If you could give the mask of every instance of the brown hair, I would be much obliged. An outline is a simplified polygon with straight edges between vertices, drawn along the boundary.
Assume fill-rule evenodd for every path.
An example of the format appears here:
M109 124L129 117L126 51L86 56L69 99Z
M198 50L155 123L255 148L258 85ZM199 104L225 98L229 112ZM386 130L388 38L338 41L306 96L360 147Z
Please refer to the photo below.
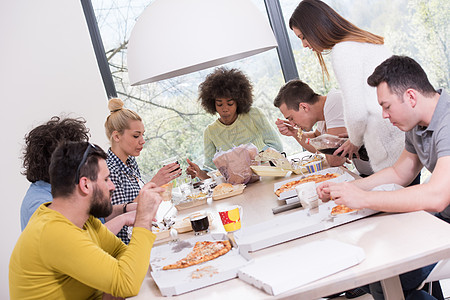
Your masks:
M107 138L111 141L113 131L118 131L121 135L125 129L129 129L129 120L135 120L142 121L141 117L135 112L129 109L123 108L124 104L122 100L117 98L113 98L109 100L108 107L110 111L110 115L107 118L105 124L105 129Z
M78 167L80 173L80 177L86 177L93 181L97 180L98 176L100 159L106 160L107 156L105 152L97 145L91 145L90 147L88 142L74 142L64 141L56 148L51 157L49 172L52 197L66 197L72 194L77 184L76 179ZM86 152L86 160L82 166L78 166L83 162L83 156Z
M322 55L322 51L332 49L337 43L345 41L351 41L365 43L380 44L384 44L384 38L361 29L345 19L328 5L320 0L302 0L293 13L289 21L289 26L291 29L296 28L301 31L304 37L315 51L322 69L323 74L329 78L329 74Z
M369 86L376 87L383 82L386 82L391 92L401 98L407 89L411 88L417 90L425 96L432 96L437 92L430 83L426 74L422 67L412 58L405 56L397 56L393 55L375 68L374 72L368 77L367 82Z
M54 116L47 122L32 129L25 137L25 146L23 152L23 166L25 170L21 173L31 182L35 182L41 180L50 183L49 171L49 167L52 153L60 143L64 141L85 142L89 141L89 129L85 127L86 121L82 118L68 118L60 119L62 117Z
M253 102L253 96L252 94L253 88L249 80L244 73L236 69L227 69L223 67L219 68L216 68L213 73L209 74L206 78L204 82L199 85L199 99L203 108L209 113L214 115L216 112L215 102L217 98L230 98L236 102L237 106L237 114L248 113Z
M278 108L284 103L288 109L291 109L295 111L299 111L299 103L307 103L311 105L317 103L320 95L316 94L308 85L300 80L291 80L282 87L274 100L274 106Z

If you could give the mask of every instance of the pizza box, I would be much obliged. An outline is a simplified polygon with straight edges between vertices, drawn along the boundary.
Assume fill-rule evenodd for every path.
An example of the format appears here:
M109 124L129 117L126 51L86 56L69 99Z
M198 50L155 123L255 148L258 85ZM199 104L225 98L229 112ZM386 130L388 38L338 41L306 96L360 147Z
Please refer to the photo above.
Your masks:
M212 241L227 240L227 234L214 233L176 242L154 247L152 249L150 262L151 270L151 274L160 291L163 296L170 296L177 295L237 277L238 270L247 264L251 258L247 253L240 253L239 249L234 247L227 253L215 259L196 265L181 269L167 270L162 270L163 266L176 262L186 256L192 249L197 241Z
M337 177L326 181L329 182L341 182L354 180L354 177L349 174L337 166L332 168L328 168L317 172L295 177L284 181L278 182L274 184L274 193L283 185L287 183L305 178L314 175L324 175L328 173L336 173L341 175ZM278 195L278 200L283 200L289 198L296 197L297 193L295 189L281 193L279 197ZM316 186L320 185L322 182L316 184Z
M290 171L278 167L266 166L250 166L250 167L254 173L260 176L284 177Z
M246 185L242 184L236 184L238 185L233 185L233 190L232 192L219 195L215 196L213 193L212 199L215 200L219 200L242 194L244 189L245 189Z
M276 296L282 293L328 276L358 264L365 259L365 254L362 248L335 240L331 239L325 239L288 249L282 250L267 256L255 259L252 263L245 266L239 270L238 275L240 279L262 290L271 295ZM330 255L330 249L332 249L332 255ZM309 258L307 259L298 259L300 258ZM317 265L320 261L320 267Z
M362 209L349 214L341 215L335 217L331 216L331 209L336 205L333 200L319 205L319 207L314 209L302 209L289 214L281 215L267 221L247 227L244 227L234 233L235 240L242 252L252 252L278 244L322 231L350 222L375 214L377 211L366 209Z

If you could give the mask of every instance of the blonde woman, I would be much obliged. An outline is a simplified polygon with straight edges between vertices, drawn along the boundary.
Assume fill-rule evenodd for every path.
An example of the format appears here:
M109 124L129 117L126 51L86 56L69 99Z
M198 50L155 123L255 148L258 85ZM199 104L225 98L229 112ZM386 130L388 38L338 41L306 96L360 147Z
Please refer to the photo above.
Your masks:
M115 215L136 209L136 202L141 186L145 184L142 179L135 157L140 155L145 143L144 136L145 129L141 117L134 111L124 108L124 104L121 99L114 98L109 101L108 107L111 112L105 123L106 134L110 142L111 146L108 151L107 163L110 173L111 179L115 186L115 189L112 195L112 203L115 209L111 215L107 220ZM162 167L150 181L159 186L163 185L180 176L182 171L178 163L173 163ZM129 240L126 225L117 235L124 243L129 244Z
M378 65L393 54L384 46L384 38L359 28L345 19L325 3L318 0L302 0L293 13L288 24L295 34L302 42L303 47L308 48L315 52L323 71L324 76L328 76L328 70L323 58L323 52L330 52L333 70L343 95L344 117L349 139L345 144L336 150L335 154L344 156L348 153L351 158L353 153L357 155L358 149L364 144L367 150L372 168L375 172L393 165L397 160L403 149L404 133L382 118L382 111L377 102L376 89L367 85L367 79Z

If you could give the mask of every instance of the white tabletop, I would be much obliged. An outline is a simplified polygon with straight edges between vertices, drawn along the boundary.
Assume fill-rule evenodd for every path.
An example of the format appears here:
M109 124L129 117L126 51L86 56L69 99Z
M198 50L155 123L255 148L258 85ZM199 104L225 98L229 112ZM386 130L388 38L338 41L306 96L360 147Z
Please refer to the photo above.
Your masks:
M236 278L228 281L177 296L176 299L242 299L265 299L272 298L315 299L380 280L389 287L387 299L401 299L397 275L438 261L445 258L450 258L450 225L425 212L421 211L412 213L392 214L380 214L362 219L315 234L251 253L252 258L262 257L280 250L301 245L326 238L330 238L361 247L365 251L366 259L360 264L312 283L282 294L277 297L273 297L254 287ZM230 198L217 201L210 201L204 206L181 211L180 215L186 215L194 211L203 210L215 211L232 204L238 204L244 207L245 212L242 221L242 226L249 226L284 214L288 214L293 211L288 211L274 216L271 209L280 204L273 192L273 183L287 178L280 178L274 179L267 177L258 182L248 185L243 194ZM169 298L162 296L149 273L143 282L139 295L132 299L139 299ZM213 225L213 230L223 232L223 228L217 216ZM193 233L185 233L180 238L187 238L192 237ZM333 255L332 248L329 255ZM316 267L320 267L319 260Z

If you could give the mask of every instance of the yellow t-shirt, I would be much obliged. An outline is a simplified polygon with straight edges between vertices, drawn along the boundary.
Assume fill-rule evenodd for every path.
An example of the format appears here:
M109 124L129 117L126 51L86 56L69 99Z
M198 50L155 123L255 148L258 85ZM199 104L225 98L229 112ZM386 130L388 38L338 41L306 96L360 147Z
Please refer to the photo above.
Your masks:
M9 268L9 286L11 299L95 299L100 298L104 292L120 297L129 297L137 294L148 270L151 248L156 237L152 232L144 228L134 227L133 232L133 238L127 247L97 219L90 216L82 229L76 226L61 214L47 207L51 203L45 203L40 206L19 238L11 256Z

